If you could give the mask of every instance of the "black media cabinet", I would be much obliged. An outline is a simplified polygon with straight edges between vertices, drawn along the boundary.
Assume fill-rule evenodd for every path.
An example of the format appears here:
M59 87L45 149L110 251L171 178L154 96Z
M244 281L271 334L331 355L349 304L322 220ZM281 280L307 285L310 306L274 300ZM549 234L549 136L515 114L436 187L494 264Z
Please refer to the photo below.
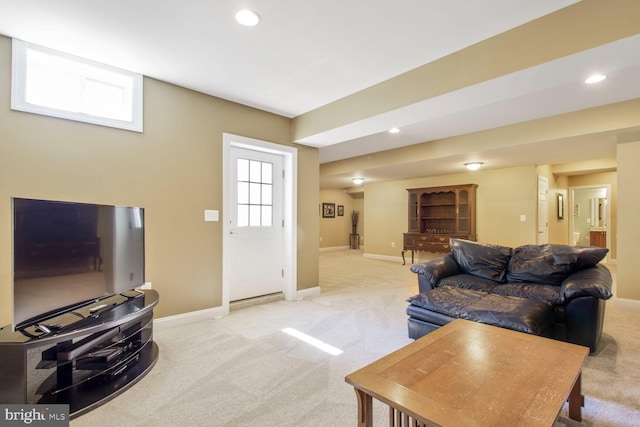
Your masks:
M158 346L153 340L153 308L158 302L158 293L154 290L132 291L105 298L88 305L70 310L18 331L13 331L11 326L0 327L0 404L70 404L70 418L81 415L106 402L129 388L151 370L158 358Z

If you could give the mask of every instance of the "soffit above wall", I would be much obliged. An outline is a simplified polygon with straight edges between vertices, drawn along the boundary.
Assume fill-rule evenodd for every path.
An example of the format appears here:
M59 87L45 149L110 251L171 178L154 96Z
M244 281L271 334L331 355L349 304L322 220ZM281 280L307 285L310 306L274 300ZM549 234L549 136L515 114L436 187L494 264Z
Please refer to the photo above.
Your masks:
M320 188L347 188L351 186L351 179L355 176L365 177L367 183L460 173L474 173L464 170L464 163L479 160L484 162L482 170L531 165L548 165L563 164L563 175L585 174L584 162L596 160L607 165L615 164L617 139L619 134L640 130L640 99L576 112L424 143L328 163L320 164Z

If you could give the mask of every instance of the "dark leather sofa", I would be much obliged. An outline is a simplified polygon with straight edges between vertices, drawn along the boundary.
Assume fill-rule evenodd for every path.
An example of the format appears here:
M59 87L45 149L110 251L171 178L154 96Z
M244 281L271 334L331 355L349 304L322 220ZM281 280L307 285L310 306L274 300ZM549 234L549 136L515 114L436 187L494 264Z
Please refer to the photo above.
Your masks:
M515 248L456 239L450 239L451 253L424 263L413 265L410 270L417 273L420 293L408 299L409 304L407 308L409 337L416 339L458 318L463 318L569 342L589 347L592 352L596 351L602 332L606 299L611 297L612 278L610 272L600 261L606 256L608 249L551 244L522 246Z

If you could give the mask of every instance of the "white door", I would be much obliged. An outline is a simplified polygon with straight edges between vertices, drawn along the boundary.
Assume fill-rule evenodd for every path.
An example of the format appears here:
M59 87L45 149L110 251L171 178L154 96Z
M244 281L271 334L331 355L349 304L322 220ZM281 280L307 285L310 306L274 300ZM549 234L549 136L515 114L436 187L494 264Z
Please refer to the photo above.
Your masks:
M548 243L548 179L543 176L538 176L538 227L537 244L544 244Z
M229 222L229 301L235 301L279 292L283 292L283 243L284 239L283 216L283 157L277 154L236 147L231 147L229 178L230 209Z

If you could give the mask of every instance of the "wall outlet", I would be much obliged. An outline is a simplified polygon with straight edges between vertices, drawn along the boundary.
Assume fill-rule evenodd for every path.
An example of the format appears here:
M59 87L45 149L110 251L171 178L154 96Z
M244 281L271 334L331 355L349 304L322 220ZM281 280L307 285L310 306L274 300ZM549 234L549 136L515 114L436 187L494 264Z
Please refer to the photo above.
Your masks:
M395 248L395 242L391 242L391 247L394 248Z
M322 236L321 238L320 236L320 242L324 241L323 240Z
M520 214L520 221L522 222L526 222L526 215L522 214L521 216Z

